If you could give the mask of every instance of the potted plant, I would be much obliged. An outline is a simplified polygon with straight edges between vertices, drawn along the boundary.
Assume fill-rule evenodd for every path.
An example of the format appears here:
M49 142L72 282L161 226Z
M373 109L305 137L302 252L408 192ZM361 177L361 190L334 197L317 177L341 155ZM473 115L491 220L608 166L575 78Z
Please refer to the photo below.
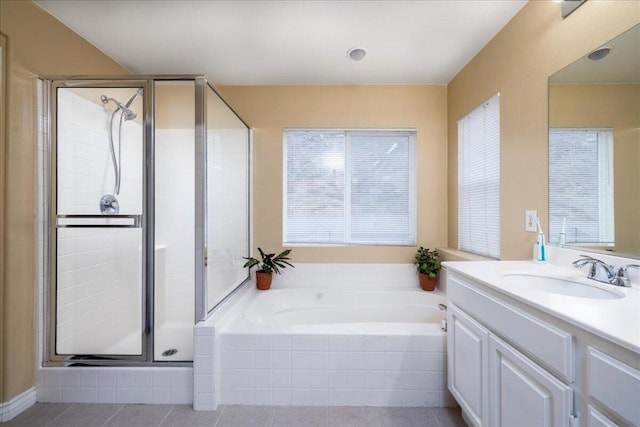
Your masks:
M258 264L259 268L256 272L256 282L258 290L266 290L270 289L273 273L280 274L280 269L284 269L286 266L295 267L289 262L290 258L288 256L292 249L287 249L277 255L275 253L265 254L261 248L257 248L261 257L261 261L252 257L242 257L248 261L242 266L250 269Z
M415 257L415 263L419 275L420 285L423 290L428 291L433 291L436 285L437 274L441 267L437 250L429 250L428 248L420 247L417 251Z

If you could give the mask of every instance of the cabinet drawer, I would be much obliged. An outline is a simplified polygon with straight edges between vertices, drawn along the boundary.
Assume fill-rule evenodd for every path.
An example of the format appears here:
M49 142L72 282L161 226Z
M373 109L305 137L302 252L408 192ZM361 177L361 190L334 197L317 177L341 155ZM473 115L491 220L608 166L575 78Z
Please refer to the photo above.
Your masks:
M574 382L574 356L573 343L571 334L519 310L488 295L463 282L459 277L449 273L448 280L448 296L451 301L461 307L468 313L483 323L490 329L513 343L516 343L517 347L531 355L544 364L560 377L570 382Z
M618 425L593 407L589 405L588 410L588 427L618 427Z
M640 425L640 371L617 360L593 348L589 348L588 357L588 373L589 394L611 410L634 425Z

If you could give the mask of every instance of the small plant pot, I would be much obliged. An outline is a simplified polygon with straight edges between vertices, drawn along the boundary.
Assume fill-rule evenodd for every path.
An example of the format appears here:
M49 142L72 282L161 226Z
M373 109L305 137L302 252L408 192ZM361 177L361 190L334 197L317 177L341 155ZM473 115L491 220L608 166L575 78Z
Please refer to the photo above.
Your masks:
M420 285L421 289L425 291L432 291L435 289L437 277L435 277L431 278L428 274L420 273L419 272L419 277Z
M256 274L256 281L257 289L260 290L269 290L271 286L272 280L272 273L267 273L259 271L257 271Z

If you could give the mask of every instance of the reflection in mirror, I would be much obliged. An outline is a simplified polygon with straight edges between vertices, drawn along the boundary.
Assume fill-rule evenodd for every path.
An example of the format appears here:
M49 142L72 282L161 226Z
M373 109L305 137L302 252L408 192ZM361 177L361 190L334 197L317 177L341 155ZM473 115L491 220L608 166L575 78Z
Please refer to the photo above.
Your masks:
M549 79L549 242L558 243L563 229L567 245L577 245L588 249L613 251L633 257L640 257L640 24L629 30L553 75Z

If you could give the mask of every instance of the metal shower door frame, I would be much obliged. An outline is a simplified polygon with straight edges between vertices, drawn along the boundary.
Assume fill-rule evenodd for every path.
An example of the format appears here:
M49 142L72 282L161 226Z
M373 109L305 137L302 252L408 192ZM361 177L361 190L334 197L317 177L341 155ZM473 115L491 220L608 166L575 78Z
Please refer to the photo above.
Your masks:
M45 86L45 95L46 121L48 125L48 161L44 164L49 170L44 172L49 178L48 186L46 238L48 239L45 270L45 302L48 311L44 324L45 342L44 366L64 366L72 364L110 365L110 366L153 363L154 269L155 261L154 253L155 237L154 212L154 80L138 77L133 78L120 77L108 78L44 78ZM141 355L124 355L100 354L86 355L56 354L57 290L57 229L69 227L87 227L87 224L60 224L60 220L72 222L79 219L94 220L100 219L100 215L57 215L57 185L58 181L57 160L58 131L57 126L57 92L59 88L140 88L144 89L143 102L143 161L142 170L143 178L142 215L122 215L105 217L132 221L132 224L121 224L109 225L93 224L92 227L142 228L142 292L141 305L142 320Z

